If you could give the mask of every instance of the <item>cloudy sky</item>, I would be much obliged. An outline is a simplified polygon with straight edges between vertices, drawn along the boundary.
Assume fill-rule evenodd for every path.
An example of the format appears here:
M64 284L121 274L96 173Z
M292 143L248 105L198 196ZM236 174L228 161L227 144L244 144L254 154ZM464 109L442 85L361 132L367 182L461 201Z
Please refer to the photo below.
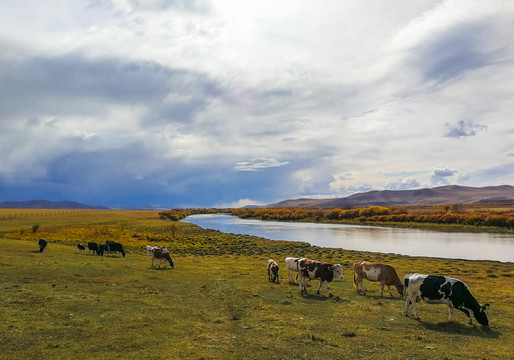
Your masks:
M158 0L20 0L0 2L0 201L67 200L118 207L148 205L163 207L209 207L263 204L300 197L341 197L364 191L412 189L453 184L469 186L514 185L514 4L511 0L497 1L326 0L322 1Z

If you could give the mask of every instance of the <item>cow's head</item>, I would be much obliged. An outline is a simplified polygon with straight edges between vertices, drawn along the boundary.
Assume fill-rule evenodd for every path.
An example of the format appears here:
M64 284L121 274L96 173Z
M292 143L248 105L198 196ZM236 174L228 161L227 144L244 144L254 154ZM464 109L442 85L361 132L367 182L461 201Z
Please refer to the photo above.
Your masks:
M330 271L333 271L334 277L334 278L338 279L342 279L343 277L342 271L342 267L340 264L336 264L330 267L329 268Z
M487 314L487 309L489 306L489 304L484 304L484 306L480 306L478 311L475 311L474 314L475 317L478 322L485 327L487 327L489 326Z

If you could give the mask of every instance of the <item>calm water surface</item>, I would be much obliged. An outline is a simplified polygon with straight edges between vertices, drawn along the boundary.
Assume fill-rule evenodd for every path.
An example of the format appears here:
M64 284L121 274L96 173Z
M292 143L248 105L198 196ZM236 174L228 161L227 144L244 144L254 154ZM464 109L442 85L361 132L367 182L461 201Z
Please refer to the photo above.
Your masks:
M244 219L222 214L209 214L205 215L192 215L181 221L195 224L203 228L217 230L227 233L254 235L274 240L303 241L316 246L347 249L352 250L402 254L412 256L421 256L478 260L493 260L505 262L514 262L514 236L510 235L482 233L455 233L433 232L424 230L348 225L265 221Z

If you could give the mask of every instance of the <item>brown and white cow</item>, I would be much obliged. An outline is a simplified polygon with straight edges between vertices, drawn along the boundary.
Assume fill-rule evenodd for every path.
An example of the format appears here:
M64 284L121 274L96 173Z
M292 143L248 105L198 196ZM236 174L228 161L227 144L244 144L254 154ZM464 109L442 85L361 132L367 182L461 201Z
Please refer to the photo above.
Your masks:
M155 247L152 251L152 268L156 267L155 266L155 262L156 260L161 261L167 261L172 269L174 268L174 263L170 256L169 251L167 248L163 247Z
M383 296L384 286L388 286L389 296L392 296L391 290L391 286L394 285L401 296L403 296L404 286L397 274L396 270L392 266L385 264L363 261L357 261L353 263L354 277L354 283L358 293L362 291L364 295L366 291L363 285L363 279L375 282L380 282L381 287L381 291L380 295Z
M280 283L279 278L279 267L277 263L274 260L270 259L267 263L268 276L269 282L273 282Z
M343 279L342 268L340 264L335 264L335 265L323 262L307 259L300 259L298 262L298 280L301 294L304 291L306 294L307 281L311 279L313 280L318 279L319 281L319 285L316 293L320 295L320 289L323 284L325 284L328 293L331 298L333 296L329 284L334 278L339 279Z

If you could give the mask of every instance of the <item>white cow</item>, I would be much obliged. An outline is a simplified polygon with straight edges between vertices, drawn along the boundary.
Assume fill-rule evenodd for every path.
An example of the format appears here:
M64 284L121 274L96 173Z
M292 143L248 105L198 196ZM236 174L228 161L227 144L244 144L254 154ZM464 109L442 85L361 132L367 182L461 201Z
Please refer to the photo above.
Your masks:
M290 257L286 257L285 259L286 267L286 271L288 275L289 282L290 284L294 284L296 283L295 279L297 278L297 274L299 271L299 261L303 259L303 258Z

